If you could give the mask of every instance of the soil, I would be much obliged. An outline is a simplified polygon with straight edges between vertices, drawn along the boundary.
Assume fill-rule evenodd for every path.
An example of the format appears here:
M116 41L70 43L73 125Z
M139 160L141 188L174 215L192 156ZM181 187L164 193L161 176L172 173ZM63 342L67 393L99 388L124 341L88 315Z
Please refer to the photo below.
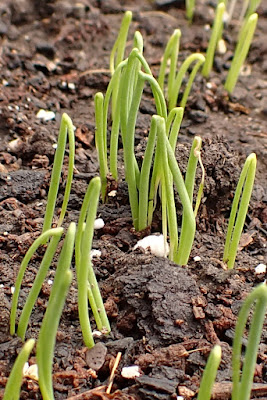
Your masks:
M58 331L54 358L53 375L55 399L176 399L178 394L186 399L195 398L210 349L218 342L222 347L222 360L213 394L213 399L229 399L231 391L231 349L237 316L242 302L253 287L264 280L264 274L256 275L255 266L266 261L267 208L266 178L267 160L266 102L267 92L266 74L267 70L266 22L267 4L259 6L259 22L246 64L231 97L224 91L223 85L233 53L237 30L237 21L223 33L227 48L225 55L216 55L214 68L207 82L199 73L189 99L181 129L176 153L180 168L184 173L193 136L200 135L203 139L202 157L207 177L197 223L197 233L188 265L181 267L167 260L132 248L143 234L133 230L126 184L121 174L116 197L110 197L107 204L100 204L97 215L105 220L105 226L95 233L93 248L101 250L101 257L92 259L112 328L111 334L95 340L104 344L107 352L100 346L103 362L91 368L94 358L84 347L78 318L76 282L75 277L68 296ZM137 29L141 31L145 45L144 53L154 73L158 73L160 60L167 40L175 28L180 27L182 34L179 62L193 51L205 51L210 33L205 27L213 21L214 3L198 3L192 26L185 20L184 4L178 1L84 0L76 3L70 0L5 0L0 6L1 69L0 74L0 252L0 398L2 398L9 373L22 346L20 338L9 336L9 320L11 293L21 261L28 248L41 231L60 119L63 112L68 112L76 128L76 169L66 222L76 221L89 180L98 174L98 164L94 141L94 117L93 96L98 91L105 91L109 81L109 57L124 11L133 10L129 39ZM240 172L246 156L254 151L258 158L256 182L234 270L228 272L221 260L231 203ZM257 361L252 398L267 399L267 323L265 319ZM35 306L26 337L37 338L51 288L49 281L55 275L52 267ZM142 139L147 136L151 115L155 110L148 90L142 102L136 133L137 154L142 157ZM23 282L19 306L20 311L33 281L43 253L41 248L34 257ZM41 399L38 384L33 380L24 377L20 399ZM105 390L114 360L119 350L122 355L110 396ZM142 375L134 380L121 377L121 368L130 365L139 365ZM35 116L41 108L55 112L55 119L44 122ZM160 213L156 214L150 232L161 231ZM64 187L62 182L57 209L59 213ZM28 363L35 363L35 349ZM127 51L132 47L129 40Z

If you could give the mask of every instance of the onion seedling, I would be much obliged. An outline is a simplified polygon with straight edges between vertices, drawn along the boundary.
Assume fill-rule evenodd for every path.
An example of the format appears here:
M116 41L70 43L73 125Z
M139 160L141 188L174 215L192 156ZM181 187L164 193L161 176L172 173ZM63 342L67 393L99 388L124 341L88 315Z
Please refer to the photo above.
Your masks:
M51 228L52 221L58 192L61 173L63 162L66 143L67 136L68 134L69 146L69 160L68 173L65 190L61 211L57 225L58 227L62 224L66 211L70 193L73 175L74 164L75 150L75 139L73 125L71 120L65 112L62 116L58 140L57 147L54 159L54 163L51 176L50 186L48 194L47 204L46 209L43 226L43 233Z
M257 13L253 13L255 14L250 15L246 22L244 24L242 28L240 33L238 42L236 46L233 59L231 65L224 87L229 93L232 93L235 87L239 74L241 68L245 60L248 53L251 42L253 38L254 32L256 28L258 17Z
M167 137L165 129L165 121L161 120L160 123L160 129L158 129L159 140L160 146L164 154L164 148L167 151L168 165L166 163L166 158L161 160L164 162L163 168L166 187L166 201L172 201L172 196L168 196L169 187L172 182L169 178L171 170L173 180L176 186L183 208L181 232L179 243L169 246L174 249L177 248L177 252L173 250L173 261L181 265L187 264L191 250L195 234L196 224L195 218L190 198L172 148ZM175 215L175 219L172 217L173 213L173 206L168 202L167 207L169 230L174 232L176 230L176 212Z
M234 266L237 250L241 235L243 229L251 195L253 188L256 170L256 166L257 162L255 153L251 153L247 158L241 173L236 189L231 211L229 221L227 233L223 258L223 261L227 263L229 269L232 269Z
M17 357L10 374L5 389L3 400L19 400L20 396L20 389L22 381L23 371L24 364L26 363L33 348L35 343L35 339L29 339L24 345L21 350Z
M233 346L232 365L233 376L232 379L233 383L232 400L249 400L250 396L257 357L257 353L259 344L267 306L267 288L266 281L255 288L248 296L244 302L239 313L235 331ZM242 374L240 370L242 341L242 336L245 329L250 312L250 308L254 305L254 313L251 322L243 365Z
M24 340L29 318L36 300L41 288L44 279L52 260L61 236L63 232L63 228L54 228L46 231L37 238L33 243L25 255L20 267L15 284L15 289L12 300L10 319L10 334L15 335L15 323L19 294L23 277L27 267L33 255L37 251L38 247L48 240L52 235L52 239L47 249L39 270L28 297L19 321L18 331L18 335Z
M74 222L72 222L68 229L60 255L55 276L48 303L41 327L37 344L37 350L36 354L37 360L39 379L39 385L43 400L54 400L52 376L52 370L54 350L58 325L64 305L68 290L72 280L72 273L70 269L73 254L76 226Z
M193 17L195 8L195 0L187 0L185 1L186 9L186 16L190 23L191 22L192 22Z
M168 101L169 99L168 107L169 111L176 106L179 93L181 85L186 73L191 65L195 62L195 64L191 72L185 89L180 104L181 107L185 107L193 82L197 72L201 65L205 62L205 58L202 54L198 53L194 53L187 57L185 61L182 64L176 76L173 86L170 88Z
M213 386L216 378L217 371L219 367L221 360L221 346L217 345L215 345L210 354L206 365L204 371L201 381L200 387L198 393L197 400L210 400Z
M76 238L75 243L75 261L77 274L78 290L78 305L79 317L84 341L87 347L90 348L94 346L94 342L92 334L90 322L88 314L88 298L98 329L103 332L106 333L110 332L110 327L98 285L91 262L90 255L94 229L94 223L96 215L101 185L100 177L96 177L91 180L85 195L79 218ZM85 228L84 226L84 222L86 219Z
M208 48L206 52L206 59L203 66L202 71L203 76L207 78L209 75L213 64L216 47L221 36L221 34L223 26L223 18L225 10L225 6L224 2L220 2L217 7L216 12L215 18L213 24L211 36L209 41Z

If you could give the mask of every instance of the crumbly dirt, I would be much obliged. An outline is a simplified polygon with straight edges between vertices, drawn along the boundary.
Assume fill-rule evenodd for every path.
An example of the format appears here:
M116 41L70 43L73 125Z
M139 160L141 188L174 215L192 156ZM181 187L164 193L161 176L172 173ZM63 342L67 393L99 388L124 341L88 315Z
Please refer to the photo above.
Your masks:
M204 193L197 219L197 233L188 266L181 267L167 260L132 248L145 233L161 231L160 211L156 210L152 227L145 232L138 233L133 230L127 189L121 168L117 196L109 198L108 203L99 205L98 216L104 219L106 225L95 233L93 248L101 250L101 257L92 259L112 328L111 334L95 340L103 345L97 354L91 355L84 346L78 319L77 290L75 273L58 329L53 368L55 398L72 400L99 399L151 400L160 399L176 399L178 394L187 399L196 398L200 380L211 348L218 342L222 347L222 358L213 395L213 399L228 399L231 395L231 349L236 321L241 304L252 288L265 279L264 274L256 275L255 266L266 262L267 204L266 181L267 156L266 107L267 87L266 4L259 8L259 22L247 62L233 94L229 96L222 87L231 61L237 32L236 23L223 33L228 51L223 55L216 55L214 68L207 82L199 73L190 95L179 135L176 155L181 171L185 172L193 135L200 135L203 140L202 158L206 174ZM77 221L84 194L90 179L98 174L98 164L94 141L94 93L106 90L109 80L109 58L124 10L133 10L133 21L128 35L131 39L135 30L140 30L144 38L144 53L154 73L158 73L163 50L171 33L178 26L182 32L179 62L192 52L206 50L210 32L203 27L213 22L214 10L211 4L199 2L192 26L185 19L184 4L177 1L85 0L76 3L70 0L5 0L0 6L1 69L0 74L0 355L0 398L2 398L9 373L22 346L21 339L9 335L9 321L11 294L20 264L28 248L41 232L61 113L68 112L76 128L76 167L66 222ZM234 271L227 271L222 261L224 241L233 195L244 160L252 152L256 152L258 160L256 181ZM265 319L257 361L252 398L267 399L267 323ZM136 158L141 160L151 117L156 110L147 89L142 102L136 130ZM53 265L43 286L31 318L26 338L37 338L51 289L48 279L53 279L55 269ZM23 282L19 306L21 310L45 250L40 248L30 264ZM20 399L41 399L38 383L24 377ZM111 395L104 392L118 351L123 354L115 377ZM138 364L141 374L139 378L129 379L121 377L121 368ZM55 112L55 120L44 122L35 116L41 108ZM60 211L67 163L66 157L55 219ZM35 363L35 348L28 362ZM180 220L179 199L177 198L178 220ZM198 170L197 183L202 174ZM127 52L132 48L129 40Z

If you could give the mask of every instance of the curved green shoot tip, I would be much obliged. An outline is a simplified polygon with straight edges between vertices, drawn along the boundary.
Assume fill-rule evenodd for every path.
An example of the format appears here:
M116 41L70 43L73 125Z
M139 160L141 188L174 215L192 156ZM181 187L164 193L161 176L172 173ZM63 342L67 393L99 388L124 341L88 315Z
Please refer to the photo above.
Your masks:
M234 336L232 362L233 380L232 378L233 383L232 400L249 400L254 376L258 349L267 307L267 288L266 281L256 287L247 297L244 302L239 313ZM250 314L250 310L254 303L255 303L253 316L251 322L246 349L245 357L243 361L243 365L242 376L240 372L241 359L242 337Z
M15 290L12 299L11 311L10 316L10 334L13 335L15 334L15 323L16 313L20 289L24 274L28 264L30 262L31 258L39 246L48 240L49 237L53 236L59 239L63 232L63 228L55 228L46 231L37 238L30 247L24 257L19 270L16 281L15 286ZM28 305L32 309L34 302L33 302L32 306ZM26 321L23 319L24 323Z
M173 109L176 105L181 86L186 73L191 65L195 62L196 63L193 68L190 74L180 105L181 107L185 107L193 82L197 72L201 65L205 62L205 58L202 54L198 53L194 53L187 57L181 66L177 75L174 82L173 86L169 91L169 102L168 107L169 111Z
M39 335L36 354L38 367L39 381L39 385L43 400L54 400L52 376L52 371L54 350L56 339L56 335L59 322L64 305L68 290L72 280L72 273L70 269L73 253L76 229L76 225L72 222L69 227L64 242L63 247L60 254L56 272L47 308L44 316Z
M164 82L166 74L168 60L170 60L170 69L168 79L168 99L169 97L169 92L174 84L176 73L177 64L179 51L179 44L181 35L181 31L179 29L175 29L168 42L165 49L161 63L160 68L158 79L158 82L162 90L164 91Z
M241 30L238 42L234 53L234 57L232 61L230 69L225 83L224 87L230 94L234 90L239 74L241 68L246 58L253 38L257 23L258 19L258 14L254 12L248 19L245 23Z
M3 400L18 400L20 397L20 387L22 382L23 370L24 365L27 361L35 343L35 339L29 339L24 345L22 349L17 357L13 367L10 374L5 390Z
M66 144L67 135L68 135L69 145L69 160L68 173L63 202L59 219L57 226L61 226L65 215L70 194L73 175L75 152L75 138L73 126L72 122L68 115L65 112L62 116L58 140L57 147L54 159L54 163L51 176L50 188L49 189L46 209L43 226L43 232L51 228L52 221L58 192L61 173L63 163Z
M206 54L206 59L202 69L202 75L207 78L209 75L213 64L216 47L221 35L222 28L223 24L223 18L225 10L225 4L226 3L222 2L218 4L215 17L211 35L208 47Z
M256 170L257 159L255 153L251 153L247 158L241 173L236 190L234 198L230 215L227 233L223 258L223 261L227 263L229 269L233 269L234 265L237 251L247 212L251 195L253 188Z
M132 12L130 11L126 11L123 18L118 36L116 40L110 55L110 70L112 75L113 75L116 68L123 59L124 55L126 42L128 34L129 27L132 19Z
M199 390L197 400L210 400L213 386L215 381L218 368L220 364L221 358L221 346L217 345L215 345L210 354L204 371Z

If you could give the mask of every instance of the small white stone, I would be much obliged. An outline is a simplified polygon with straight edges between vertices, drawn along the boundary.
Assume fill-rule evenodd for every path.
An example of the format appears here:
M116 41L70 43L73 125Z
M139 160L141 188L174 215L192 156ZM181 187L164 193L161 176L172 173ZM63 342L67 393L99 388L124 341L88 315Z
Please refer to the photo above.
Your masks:
M141 373L139 367L140 366L132 365L134 366L124 367L123 366L121 373L122 377L126 378L127 379L134 379L140 377Z
M257 275L258 274L266 273L266 265L261 263L259 264L255 267L255 271Z
M115 197L117 195L117 191L115 190L113 190L109 192L108 195L110 197Z
M48 121L54 119L55 119L55 113L52 111L47 111L43 109L40 109L36 115L37 118L42 120L44 121Z
M162 234L160 235L153 235L147 236L137 242L138 243L134 246L134 250L139 247L144 248L142 249L147 250L149 247L152 254L159 257L167 257L169 253L169 247L168 243L164 240L164 236Z
M15 290L15 287L13 286L10 288L11 294L14 294Z
M48 279L47 283L49 284L47 285L52 285L53 284L53 280L52 279Z
M9 82L7 80L3 79L2 82L3 86L8 86L9 84Z
M3 288L5 286L2 284L0 284L0 288Z
M56 143L51 146L55 149L57 149L57 143Z
M212 89L213 87L212 83L211 82L207 82L206 86L208 89Z
M100 258L101 256L101 251L96 249L92 249L90 252L90 256L91 260L93 258Z
M95 330L92 332L92 336L94 337L98 337L98 338L102 336L102 332L98 331L99 330Z
M94 229L98 230L103 228L105 224L102 218L97 218L96 220L95 218L94 225Z
M226 43L223 39L220 39L218 42L217 46L217 50L219 54L225 54L227 50Z
M27 361L24 365L23 370L23 376L26 377L27 377L36 381L38 381L39 377L38 376L38 368L37 364L32 364L30 367Z
M68 88L71 90L75 90L76 87L74 83L68 83Z
M200 256L196 256L192 259L196 262L197 262L201 260L201 257Z

